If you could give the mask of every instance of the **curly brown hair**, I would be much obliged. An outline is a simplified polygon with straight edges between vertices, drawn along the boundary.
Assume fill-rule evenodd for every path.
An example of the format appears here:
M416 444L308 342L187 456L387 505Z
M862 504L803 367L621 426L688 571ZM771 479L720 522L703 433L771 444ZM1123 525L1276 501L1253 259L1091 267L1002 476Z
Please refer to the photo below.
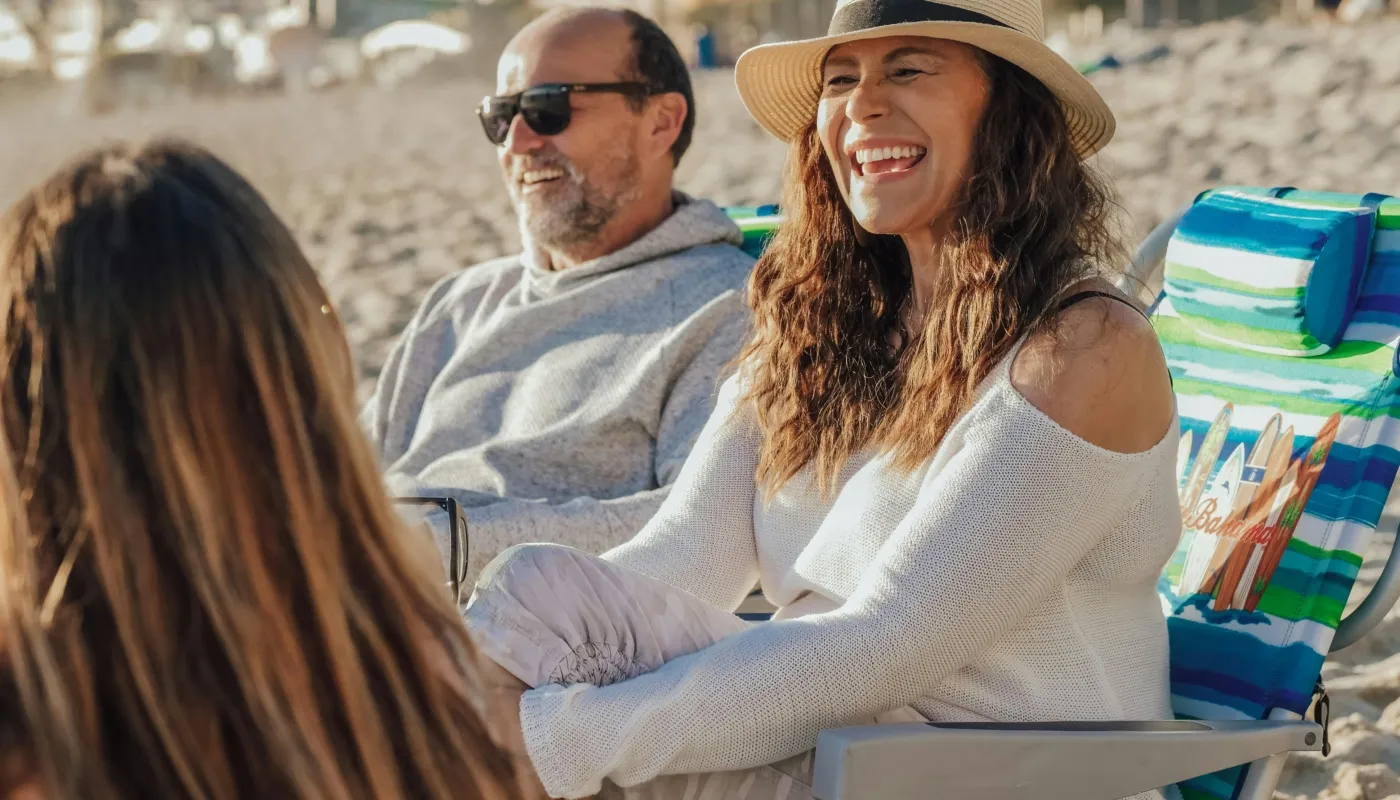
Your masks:
M763 438L756 482L770 495L809 464L823 493L831 491L846 460L868 445L892 450L896 466L912 470L932 455L960 414L970 405L980 383L1025 335L1051 324L1056 296L1073 283L1122 263L1123 249L1113 229L1115 205L1108 182L1076 154L1063 111L1053 94L1028 73L1003 59L977 51L991 91L975 136L971 166L948 241L943 242L940 294L925 315L922 331L899 344L901 308L912 293L909 256L900 237L872 235L859 230L845 203L813 123L793 146L782 200L786 220L753 271L748 288L755 333L738 358L749 366L747 398L755 403Z

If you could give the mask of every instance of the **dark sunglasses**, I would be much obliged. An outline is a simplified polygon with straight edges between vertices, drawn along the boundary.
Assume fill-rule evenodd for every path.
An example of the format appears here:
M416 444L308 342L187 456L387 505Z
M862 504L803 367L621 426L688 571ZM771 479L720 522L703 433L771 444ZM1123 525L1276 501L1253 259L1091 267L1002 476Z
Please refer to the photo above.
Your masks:
M446 513L448 517L450 538L448 588L452 598L459 607L465 599L464 594L470 587L464 586L468 551L468 535L467 522L460 506L454 498L436 496L432 497L394 497L394 503L413 507L434 506Z
M616 82L612 83L570 84L545 84L511 95L487 96L476 109L487 138L497 146L504 143L516 114L521 114L531 129L541 136L553 136L562 133L571 122L572 112L570 97L572 93L617 93L633 96L647 97L656 92L654 88L642 82Z

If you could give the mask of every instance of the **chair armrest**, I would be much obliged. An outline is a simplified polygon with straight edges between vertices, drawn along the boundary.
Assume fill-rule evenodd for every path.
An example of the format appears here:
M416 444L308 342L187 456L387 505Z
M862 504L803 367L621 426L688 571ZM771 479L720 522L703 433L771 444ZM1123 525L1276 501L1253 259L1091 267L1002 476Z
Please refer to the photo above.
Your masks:
M990 800L1116 800L1279 753L1321 749L1321 727L1308 721L1191 721L926 724L897 724L850 727L821 732L817 745L813 793L817 800L952 798Z

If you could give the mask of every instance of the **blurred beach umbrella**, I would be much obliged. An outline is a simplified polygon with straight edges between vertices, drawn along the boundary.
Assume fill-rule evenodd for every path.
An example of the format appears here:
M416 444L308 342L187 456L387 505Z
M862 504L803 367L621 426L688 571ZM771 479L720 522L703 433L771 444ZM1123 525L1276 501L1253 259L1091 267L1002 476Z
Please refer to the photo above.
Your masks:
M460 56L470 50L472 39L466 34L435 22L416 20L404 20L387 24L368 33L360 39L359 50L368 71L380 85L395 85L417 73L439 58Z
M466 52L471 42L470 37L461 32L433 22L418 20L404 20L390 23L367 33L360 41L361 54L368 59L378 58L390 50L407 48L414 49L425 49L444 54L460 54Z
M35 69L42 74L51 74L52 66L52 34L50 23L56 12L59 3L55 0L0 0L0 8L9 12L9 16L18 24L32 49L30 59Z

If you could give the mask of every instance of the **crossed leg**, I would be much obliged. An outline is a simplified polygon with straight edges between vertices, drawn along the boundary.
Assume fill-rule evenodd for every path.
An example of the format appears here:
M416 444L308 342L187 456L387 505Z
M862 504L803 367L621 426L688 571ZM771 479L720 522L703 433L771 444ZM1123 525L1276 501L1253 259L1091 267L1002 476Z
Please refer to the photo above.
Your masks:
M498 665L497 681L508 687L585 683L601 686L629 679L744 630L750 623L680 590L565 546L540 544L511 548L484 569L467 609L466 620L481 651ZM803 753L770 765L730 772L663 776L637 786L623 788L606 781L599 797L620 800L811 800L812 752Z

